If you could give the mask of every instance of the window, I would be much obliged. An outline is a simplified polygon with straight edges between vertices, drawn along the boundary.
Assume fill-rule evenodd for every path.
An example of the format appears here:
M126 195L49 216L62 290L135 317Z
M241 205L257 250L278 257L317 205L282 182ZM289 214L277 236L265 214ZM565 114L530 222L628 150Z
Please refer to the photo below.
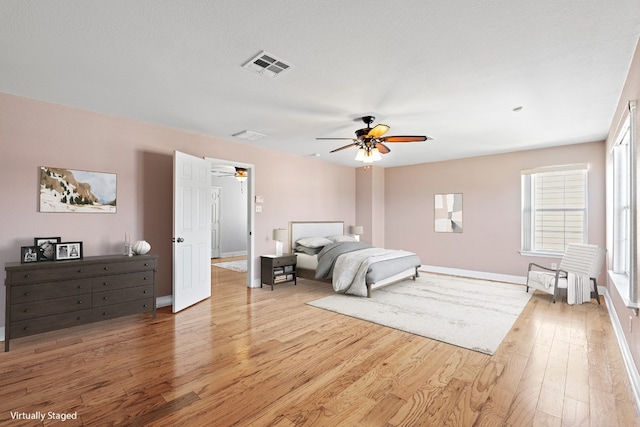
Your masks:
M614 272L625 276L628 278L630 270L630 204L631 200L630 187L630 166L631 158L630 125L628 117L620 135L613 148L613 184L614 188L613 207L613 234L614 238L613 247L612 267Z
M523 171L521 176L522 186L522 253L528 254L561 256L569 243L587 243L587 164L575 164L532 169Z
M611 153L613 166L613 221L611 270L609 275L626 305L631 308L638 309L637 280L633 272L637 270L636 251L636 228L637 196L635 146L635 122L636 104L632 100L629 104L629 113L615 140Z

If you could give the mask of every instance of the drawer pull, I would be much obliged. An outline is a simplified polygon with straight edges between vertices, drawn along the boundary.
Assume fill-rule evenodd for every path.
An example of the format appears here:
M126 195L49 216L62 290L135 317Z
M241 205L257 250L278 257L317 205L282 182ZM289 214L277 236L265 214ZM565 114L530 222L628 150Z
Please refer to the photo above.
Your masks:
M23 277L27 279L31 277L31 274L27 274Z
M77 319L75 320L80 321L81 319L81 317L77 317Z
M106 266L105 265L104 270L109 270L109 268L110 267Z
M82 300L80 300L76 303L80 305L82 304Z
M26 309L25 308L24 313L29 313L30 311L30 309Z
M30 292L26 292L25 291L24 296L30 296L31 295Z
M108 313L107 312L103 312L102 315L107 315Z
M104 295L103 300L107 300L108 298L109 297L105 296Z
M142 279L146 281L147 280L149 279L145 276L145 277Z
M143 304L143 308L147 308L149 306L147 304Z
M103 286L107 286L108 284L108 283L106 280L104 283L103 281Z
M28 326L26 326L22 328L24 329L22 330L27 331L29 329Z
M83 285L79 285L78 284L77 289L82 289L83 287Z
M149 292L146 290L144 290L143 293L145 293L145 294Z
M78 269L77 271L78 273L82 273L84 271L82 269Z

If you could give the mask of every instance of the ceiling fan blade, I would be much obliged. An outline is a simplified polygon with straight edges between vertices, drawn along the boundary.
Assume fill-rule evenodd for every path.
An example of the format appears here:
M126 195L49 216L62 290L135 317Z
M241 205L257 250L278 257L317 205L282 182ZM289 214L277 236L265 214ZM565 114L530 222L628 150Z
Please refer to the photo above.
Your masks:
M425 141L433 138L430 138L426 136L387 136L389 137L384 137L380 139L382 142L393 143L416 142Z
M332 153L348 148L358 145L355 143L353 143L330 151L330 153Z
M323 138L319 137L315 139L318 140L350 140L355 141L355 139L353 138L333 138L329 137Z
M373 128L371 129L366 137L371 138L379 138L389 130L389 126L382 124L378 124Z
M381 154L386 154L390 152L391 151L387 146L380 142L379 141L376 145L376 146Z

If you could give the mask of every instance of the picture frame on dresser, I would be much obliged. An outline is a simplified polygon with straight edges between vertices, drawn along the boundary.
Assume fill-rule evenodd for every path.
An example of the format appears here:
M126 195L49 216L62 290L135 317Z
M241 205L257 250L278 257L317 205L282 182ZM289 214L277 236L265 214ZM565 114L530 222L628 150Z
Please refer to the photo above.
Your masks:
M61 242L54 245L55 249L54 254L54 261L69 260L75 260L83 258L83 242Z
M38 260L38 256L37 247L35 246L22 246L21 249L21 253L20 262L22 263L26 263L37 262Z
M34 245L37 249L38 261L53 261L55 252L55 244L61 242L61 237L34 237Z

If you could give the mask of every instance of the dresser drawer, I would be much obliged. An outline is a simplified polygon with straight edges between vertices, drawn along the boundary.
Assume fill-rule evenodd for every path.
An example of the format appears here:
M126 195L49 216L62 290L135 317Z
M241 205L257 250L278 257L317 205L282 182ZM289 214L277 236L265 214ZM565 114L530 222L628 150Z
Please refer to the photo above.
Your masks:
M102 262L92 262L88 259L77 261L62 261L43 263L24 264L13 266L7 273L7 282L13 285L48 282L86 277L99 276L111 274L117 274L156 269L156 261L157 257L145 256L139 258L131 257L110 257Z
M273 259L273 265L274 267L287 265L292 265L296 264L297 259L296 255L293 255L289 256L285 256Z
M11 304L10 308L12 321L17 321L64 313L69 312L76 311L91 307L91 294L83 294L74 296L44 300L28 302L17 304Z
M154 271L143 271L143 272L124 274L119 274L94 278L92 286L93 292L131 287L135 287L154 283Z
M85 266L85 271L92 275L119 274L153 269L155 271L155 259L151 258L142 258L138 259L134 257L124 261L120 260L115 260L111 262L106 262L98 264Z
M38 268L34 268L22 270L11 271L11 276L10 281L12 285L55 281L60 280L72 279L84 277L88 275L85 267L80 265L58 266L52 262L49 266Z
M154 300L150 296L150 298L113 305L92 308L92 320L93 322L115 318L127 315L152 311L154 304Z
M121 303L124 302L142 299L146 299L153 296L153 285L148 285L144 286L129 288L116 289L112 290L93 293L92 303L93 307L97 307Z
M46 300L61 297L91 293L91 279L77 279L57 282L15 286L11 290L11 303L16 304L26 302L41 300Z
M49 316L41 317L34 319L12 322L10 327L11 331L11 337L16 338L55 330L85 324L91 322L91 309L86 309L78 311Z

